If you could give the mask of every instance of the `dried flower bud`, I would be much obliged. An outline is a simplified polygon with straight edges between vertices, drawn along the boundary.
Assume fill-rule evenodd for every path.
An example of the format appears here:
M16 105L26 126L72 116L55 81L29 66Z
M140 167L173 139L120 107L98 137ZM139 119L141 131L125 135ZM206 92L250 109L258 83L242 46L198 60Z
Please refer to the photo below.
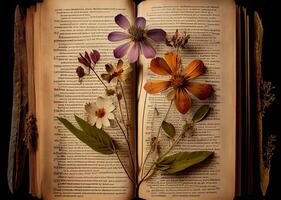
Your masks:
M185 31L183 34L179 34L178 30L177 29L175 33L172 37L171 40L168 40L167 38L166 45L172 47L173 47L177 49L179 48L186 49L187 47L188 41L190 37Z
M171 41L172 41L174 46L176 46L176 42L177 42L179 36L178 32L178 28L175 33L172 37Z
M91 60L89 55L86 51L84 55L84 57L80 52L79 56L80 55L80 57L78 57L78 60L79 62L87 67L91 67Z
M106 95L109 96L113 96L115 94L115 90L111 89L106 89L105 92L106 90Z
M156 137L152 137L150 143L150 147L151 145L152 153L155 149L155 145Z
M121 100L122 98L122 94L121 93L117 93L116 95L118 100Z
M96 50L92 50L92 52L90 52L90 56L92 61L93 61L94 64L97 64L100 58L100 53Z
M84 77L85 75L84 68L83 68L80 66L78 66L76 70L77 75L79 78L80 79Z
M114 70L114 68L112 64L105 64L105 68L108 73L112 73Z

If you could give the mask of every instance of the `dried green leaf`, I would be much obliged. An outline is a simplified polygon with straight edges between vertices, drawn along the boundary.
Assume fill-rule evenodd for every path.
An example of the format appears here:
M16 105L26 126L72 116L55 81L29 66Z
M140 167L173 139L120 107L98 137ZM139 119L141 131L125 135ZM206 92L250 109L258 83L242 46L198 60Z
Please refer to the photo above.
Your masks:
M109 135L104 131L101 129L99 129L94 126L92 126L88 123L82 119L76 116L75 117L75 118L77 122L82 129L83 130L81 130L77 128L66 119L64 118L58 118L60 122L62 122L66 128L70 131L80 140L96 151L103 154L112 154L114 153L116 148L115 147L113 141Z
M194 123L197 123L203 120L207 115L210 110L210 106L208 105L202 105L196 112L193 117L192 120Z
M214 152L206 151L196 151L192 152L181 152L162 158L157 164L157 168L162 171L166 173L171 174L177 173L185 170L192 166L193 166L200 163L205 160L209 157L214 154Z
M165 121L162 121L161 128L162 126L162 128L165 132L169 138L174 138L175 134L175 128L172 124Z

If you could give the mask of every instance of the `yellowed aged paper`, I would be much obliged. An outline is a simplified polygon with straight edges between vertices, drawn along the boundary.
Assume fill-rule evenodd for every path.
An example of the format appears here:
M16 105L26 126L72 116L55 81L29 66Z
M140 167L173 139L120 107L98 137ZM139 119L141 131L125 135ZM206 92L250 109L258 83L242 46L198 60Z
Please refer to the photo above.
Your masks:
M234 1L228 0L215 0L211 1L207 0L176 0L172 1L158 0L150 0L141 3L138 7L138 16L143 16L147 19L147 23L152 28L163 28L170 36L177 28L181 32L186 31L190 36L189 44L187 49L181 52L183 59L182 63L184 68L192 59L202 59L208 69L205 75L198 77L194 81L207 83L212 85L215 90L214 96L205 101L193 100L193 107L189 113L183 116L179 114L174 105L166 120L175 125L177 134L181 132L185 120L190 120L192 115L199 106L203 104L208 104L212 107L212 111L205 120L196 125L196 131L194 136L190 137L187 136L180 141L172 153L179 151L184 151L207 150L216 152L214 158L186 172L182 175L167 175L158 173L149 180L143 183L140 190L140 197L147 199L161 199L220 200L228 200L233 199L235 190L235 126L236 94L235 31L235 5ZM145 156L148 152L152 137L156 136L159 127L167 111L170 102L166 99L165 94L149 95L142 89L140 93L139 105L138 134L139 166L143 163ZM158 75L156 76L148 70L150 60L143 59L143 83L153 79L159 79ZM157 49L158 56L162 57L165 52L169 50L168 48L163 48L164 44ZM161 141L163 145L161 151L165 151L169 144L165 136ZM162 76L163 80L170 78Z
M104 63L117 61L113 58L113 48L119 44L113 44L107 40L107 33L120 29L114 22L114 18L119 12L128 17L131 22L134 14L132 2L128 0L115 1L115 0L46 0L38 6L40 11L39 19L40 27L38 32L36 46L39 47L35 57L36 73L36 101L39 138L39 154L40 159L38 163L40 171L39 186L44 200L66 200L119 199L131 199L133 187L117 159L116 155L103 155L94 151L75 137L58 122L57 117L65 117L74 123L74 114L85 118L84 107L85 103L94 101L97 96L104 94L104 87L92 76L84 79L82 84L79 83L75 70L78 65L77 57L80 52L89 51L96 48L101 54L101 60L95 71L99 73L104 71ZM109 129L109 134L117 134L113 129Z

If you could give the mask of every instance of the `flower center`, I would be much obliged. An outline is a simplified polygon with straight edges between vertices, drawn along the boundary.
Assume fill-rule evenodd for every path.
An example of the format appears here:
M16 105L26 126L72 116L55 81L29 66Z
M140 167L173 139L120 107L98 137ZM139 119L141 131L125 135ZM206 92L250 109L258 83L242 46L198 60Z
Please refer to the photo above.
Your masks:
M121 75L122 75L122 74L124 70L123 69L119 69L119 70L114 71L112 75L112 79Z
M187 80L183 77L185 76L179 75L175 75L171 78L170 82L171 80L171 86L175 89L181 88L185 88L185 87L187 83Z
M103 108L99 108L98 111L97 109L95 113L98 118L103 118L105 115L105 109Z
M134 41L142 41L144 38L144 34L145 32L144 27L139 26L135 25L134 25L130 27L128 31L131 36L131 40Z

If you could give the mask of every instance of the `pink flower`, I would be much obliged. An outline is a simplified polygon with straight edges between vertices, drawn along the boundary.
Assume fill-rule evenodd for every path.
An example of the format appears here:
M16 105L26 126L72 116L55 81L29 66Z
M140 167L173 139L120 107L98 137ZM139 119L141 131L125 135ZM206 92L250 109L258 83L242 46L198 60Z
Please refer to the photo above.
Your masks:
M94 64L95 65L96 65L100 58L100 53L96 50L92 50L92 53L91 51L89 56L89 53L85 51L84 57L80 52L79 56L80 54L80 57L78 57L78 61L82 64L87 67L91 67L92 61Z
M89 55L88 52L85 51L84 57L80 52L79 56L80 54L80 57L78 57L78 61L82 64L87 67L91 67L91 60Z
M150 41L159 42L166 42L166 32L161 29L154 29L146 30L146 22L145 18L141 17L137 17L134 24L131 26L128 20L123 14L118 14L115 18L115 23L128 32L124 32L116 31L109 33L108 40L114 42L118 41L127 40L127 42L119 46L113 51L115 58L121 58L126 55L130 47L129 56L129 62L132 63L136 62L142 50L143 55L147 58L151 58L155 57L156 53L155 49L151 46Z
M83 68L80 66L78 66L76 70L77 75L79 78L80 79L84 77L85 75L85 73L84 68Z
M92 61L93 61L94 64L97 64L98 60L99 62L100 57L100 53L96 50L92 50L92 52L90 52L90 56Z

